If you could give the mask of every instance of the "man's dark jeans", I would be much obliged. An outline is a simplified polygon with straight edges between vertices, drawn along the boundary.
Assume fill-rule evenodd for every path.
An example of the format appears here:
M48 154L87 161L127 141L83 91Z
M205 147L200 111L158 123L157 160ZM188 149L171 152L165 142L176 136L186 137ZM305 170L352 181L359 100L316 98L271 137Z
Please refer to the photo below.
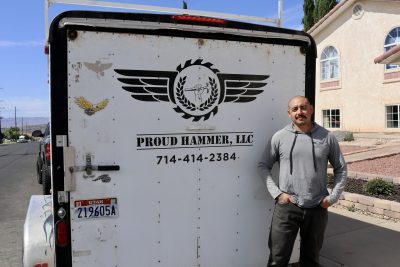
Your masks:
M283 204L279 203L276 203L271 225L268 246L269 244L270 254L268 266L280 266L285 267L288 265L296 237L299 230L301 239L300 250L300 266L307 267L319 266L319 252L322 247L325 229L327 224L328 216L327 210L319 206L314 208L301 208L292 203Z

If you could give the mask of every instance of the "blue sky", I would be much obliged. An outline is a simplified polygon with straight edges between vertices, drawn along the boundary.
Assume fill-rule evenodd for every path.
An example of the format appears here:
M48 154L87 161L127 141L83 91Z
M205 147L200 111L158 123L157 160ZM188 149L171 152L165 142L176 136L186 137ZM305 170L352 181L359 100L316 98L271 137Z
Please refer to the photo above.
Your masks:
M0 55L0 105L0 116L4 118L14 117L14 106L17 111L17 117L49 117L49 96L47 64L47 59L44 53L45 36L44 15L44 0L20 0L18 1L2 1L0 12ZM189 9L202 10L272 18L276 18L278 14L278 0L187 0ZM303 14L303 0L283 0L283 28L302 29L301 21ZM139 4L181 8L182 0L121 0L117 1L107 0L111 2L125 2ZM50 8L49 13L50 20L59 13L66 10L89 9L83 6L55 4Z

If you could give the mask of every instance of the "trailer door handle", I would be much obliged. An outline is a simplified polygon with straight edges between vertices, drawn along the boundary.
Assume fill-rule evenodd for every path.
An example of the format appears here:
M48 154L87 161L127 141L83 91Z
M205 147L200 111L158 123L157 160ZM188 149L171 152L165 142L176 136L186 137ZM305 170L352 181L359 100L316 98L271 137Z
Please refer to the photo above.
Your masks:
M118 165L99 165L101 166L97 166L97 170L100 171L118 171L120 170L120 166Z
M93 165L89 165L85 166L73 166L69 168L69 170L71 173L78 172L86 172L87 175L91 175L92 173L92 171L118 171L120 170L120 166L118 165L97 165L99 166Z
M92 172L93 171L97 170L98 171L116 171L120 170L120 166L118 165L92 165L91 158L91 154L89 153L87 154L86 155L86 166L71 166L70 165L69 170L71 174L75 172L86 172L86 176L84 173L84 177L86 178L89 177L93 177Z

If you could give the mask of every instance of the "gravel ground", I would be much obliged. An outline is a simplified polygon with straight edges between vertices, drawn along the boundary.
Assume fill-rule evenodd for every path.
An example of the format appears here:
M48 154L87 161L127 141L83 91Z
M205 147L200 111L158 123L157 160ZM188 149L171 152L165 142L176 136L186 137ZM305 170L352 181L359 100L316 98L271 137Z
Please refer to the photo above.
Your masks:
M371 160L367 160L348 164L348 170L352 171L361 172L380 175L400 177L400 168L396 167L400 161L400 154ZM393 144L399 144L399 140L363 139L359 139L352 142L340 142L340 147L343 154L360 151L374 148L378 148L382 146L389 146ZM354 179L348 178L345 190L346 192L368 195L363 192L363 186L367 181L359 179ZM392 201L400 202L400 185L394 185L395 192L392 196L368 196ZM392 220L396 222L400 222L400 219L396 219L382 215L372 213L367 211L355 210L355 212L373 217L384 219ZM338 205L337 208L340 208L348 210L348 208L343 206Z
M400 168L398 168L398 164L400 161L400 154L396 155L357 162L352 163L348 163L348 170L353 171L367 173L372 174L389 176L400 177ZM366 141L362 140L350 144L345 142L340 144L340 146L342 153L347 153L360 151L370 149L382 145L377 141ZM353 179L349 178L346 185L345 191L348 192L366 195L363 191L363 186L367 181L359 179ZM381 196L377 195L371 196L377 198L400 202L400 185L395 185L395 194L391 196ZM390 145L390 143L387 143L383 145Z
M361 162L348 163L348 171L354 171L373 174L379 174L387 176L391 176L400 177L400 170L399 166L400 158L400 153L395 155L371 160L359 161Z

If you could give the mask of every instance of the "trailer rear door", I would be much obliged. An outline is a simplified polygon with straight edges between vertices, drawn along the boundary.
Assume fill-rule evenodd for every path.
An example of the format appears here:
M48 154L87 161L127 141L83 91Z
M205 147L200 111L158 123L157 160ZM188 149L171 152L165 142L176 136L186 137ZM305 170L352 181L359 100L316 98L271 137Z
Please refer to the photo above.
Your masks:
M273 203L257 173L256 167L266 143L273 133L289 122L286 113L287 100L294 95L308 95L313 100L313 94L305 90L307 84L313 89L313 75L307 78L307 68L312 68L313 46L308 37L297 32L237 23L238 28L173 24L155 21L153 16L138 15L131 17L117 14L67 13L58 21L51 45L51 71L59 73L52 75L52 120L55 141L53 166L61 166L65 174L54 168L55 213L61 207L68 207L70 245L56 248L57 263L62 262L60 256L70 253L72 266L215 266L224 267L265 266L268 258L267 240ZM66 191L69 203L60 202L57 196ZM73 166L64 166L65 158L72 154L72 158ZM62 154L65 146L72 148L68 155ZM163 15L161 21L172 17ZM73 178L62 182L64 176Z

